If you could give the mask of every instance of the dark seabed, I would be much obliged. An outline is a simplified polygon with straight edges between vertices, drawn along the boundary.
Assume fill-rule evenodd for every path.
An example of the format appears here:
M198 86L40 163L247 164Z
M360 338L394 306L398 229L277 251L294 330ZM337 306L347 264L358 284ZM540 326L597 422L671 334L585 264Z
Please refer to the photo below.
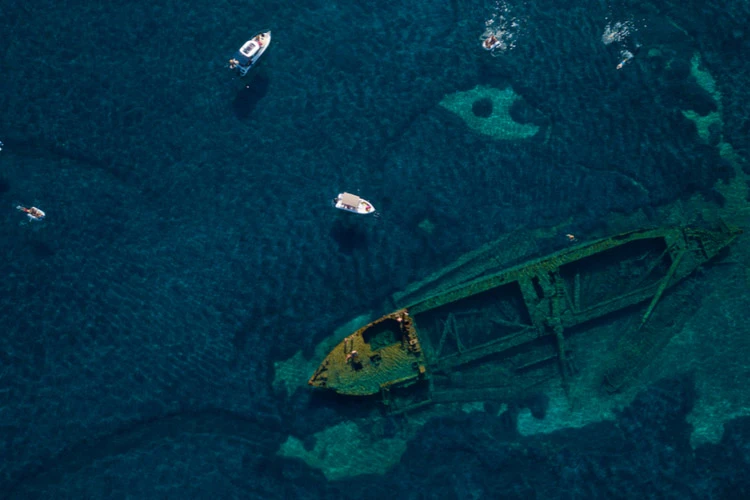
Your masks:
M746 1L445 1L126 2L4 1L0 5L0 142L0 276L0 498L750 498L750 363L748 218L750 184L750 4ZM685 301L669 339L633 385L616 395L578 390L571 402L555 383L514 400L445 404L404 416L388 416L376 401L329 397L310 392L305 382L333 342L394 308L391 296L479 247L502 238L506 257L537 256L565 247L567 232L584 241L644 226L714 223L721 218L746 229L723 257L704 267L671 299ZM253 75L239 81L225 63L247 38L266 27L274 39ZM342 190L359 193L379 208L380 219L331 209L329 200ZM480 40L489 19L504 45L490 54ZM581 343L580 380L600 369ZM29 222L15 205L37 206L48 214L43 222ZM618 70L628 51L636 55Z

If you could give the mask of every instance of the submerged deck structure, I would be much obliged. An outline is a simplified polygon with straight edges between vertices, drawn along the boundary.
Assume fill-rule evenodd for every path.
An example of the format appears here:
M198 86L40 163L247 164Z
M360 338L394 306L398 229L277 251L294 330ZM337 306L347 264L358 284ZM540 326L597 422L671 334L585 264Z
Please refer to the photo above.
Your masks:
M409 305L384 316L349 335L330 352L309 380L309 385L346 395L365 396L378 394L391 411L400 412L437 402L470 401L507 398L557 376L567 391L570 375L575 369L567 343L579 326L638 304L646 305L631 335L647 335L650 320L665 291L681 281L731 243L741 231L724 223L713 229L678 227L638 230L570 247L551 255L503 270L476 277L422 297ZM658 343L647 340L634 359L628 359L602 381L608 390L617 391L649 358L648 349L656 349Z

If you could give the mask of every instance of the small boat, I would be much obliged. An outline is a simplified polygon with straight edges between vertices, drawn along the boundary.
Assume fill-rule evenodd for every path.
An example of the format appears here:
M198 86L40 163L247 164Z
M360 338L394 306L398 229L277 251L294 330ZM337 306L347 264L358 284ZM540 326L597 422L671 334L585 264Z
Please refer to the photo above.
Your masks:
M245 76L251 68L255 65L262 55L267 49L271 41L271 30L263 32L257 34L243 45L229 61L229 68L236 71L240 77Z
M313 387L353 396L378 395L391 412L399 413L435 403L506 400L525 394L550 380L558 380L567 394L577 369L574 347L595 341L589 329L598 319L622 311L635 312L634 305L645 304L632 330L614 332L617 341L607 357L601 385L608 392L617 392L636 378L669 340L685 302L678 300L663 300L667 289L672 288L709 260L713 259L742 232L739 228L722 223L716 228L673 227L637 230L577 245L497 272L495 252L486 253L488 274L464 261L416 290L393 298L401 307L348 335L325 358L307 383Z
M33 206L29 208L18 205L16 209L25 213L30 221L40 221L44 219L46 215L45 212L38 208Z
M490 35L483 39L482 47L486 50L491 51L502 46L502 41L495 36L494 34L490 34Z
M333 201L335 208L359 214L371 214L376 212L375 208L370 202L359 197L359 196L344 192L339 194Z

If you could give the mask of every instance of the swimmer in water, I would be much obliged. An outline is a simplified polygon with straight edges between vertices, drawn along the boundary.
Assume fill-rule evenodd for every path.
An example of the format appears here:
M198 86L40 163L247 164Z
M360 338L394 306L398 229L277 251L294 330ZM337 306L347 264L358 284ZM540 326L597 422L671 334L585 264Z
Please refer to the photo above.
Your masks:
M625 64L629 62L633 59L640 49L641 45L637 43L632 52L628 50L622 52L623 59L616 67L617 71L623 68Z
M19 211L25 212L30 221L39 221L43 220L46 214L41 210L36 207L27 208L20 205L16 207Z
M622 54L624 58L623 59L616 67L617 70L619 70L634 57L633 53L629 51L624 51Z

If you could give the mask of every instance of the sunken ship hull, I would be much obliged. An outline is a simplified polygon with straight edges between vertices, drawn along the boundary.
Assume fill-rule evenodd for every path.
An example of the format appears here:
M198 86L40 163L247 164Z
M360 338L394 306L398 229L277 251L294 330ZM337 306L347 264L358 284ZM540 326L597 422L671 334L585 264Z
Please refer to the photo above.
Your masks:
M309 385L347 395L379 395L392 412L399 412L438 402L471 401L506 398L556 377L567 391L570 376L576 369L567 345L569 338L579 326L643 303L630 336L644 339L639 347L625 349L634 352L631 359L625 359L601 381L607 390L616 391L646 363L660 342L649 338L649 322L665 291L681 281L731 243L740 231L723 223L713 230L684 227L659 228L634 231L570 247L551 255L500 271L482 275L423 296L406 307L386 315L349 335L330 352L309 380Z

